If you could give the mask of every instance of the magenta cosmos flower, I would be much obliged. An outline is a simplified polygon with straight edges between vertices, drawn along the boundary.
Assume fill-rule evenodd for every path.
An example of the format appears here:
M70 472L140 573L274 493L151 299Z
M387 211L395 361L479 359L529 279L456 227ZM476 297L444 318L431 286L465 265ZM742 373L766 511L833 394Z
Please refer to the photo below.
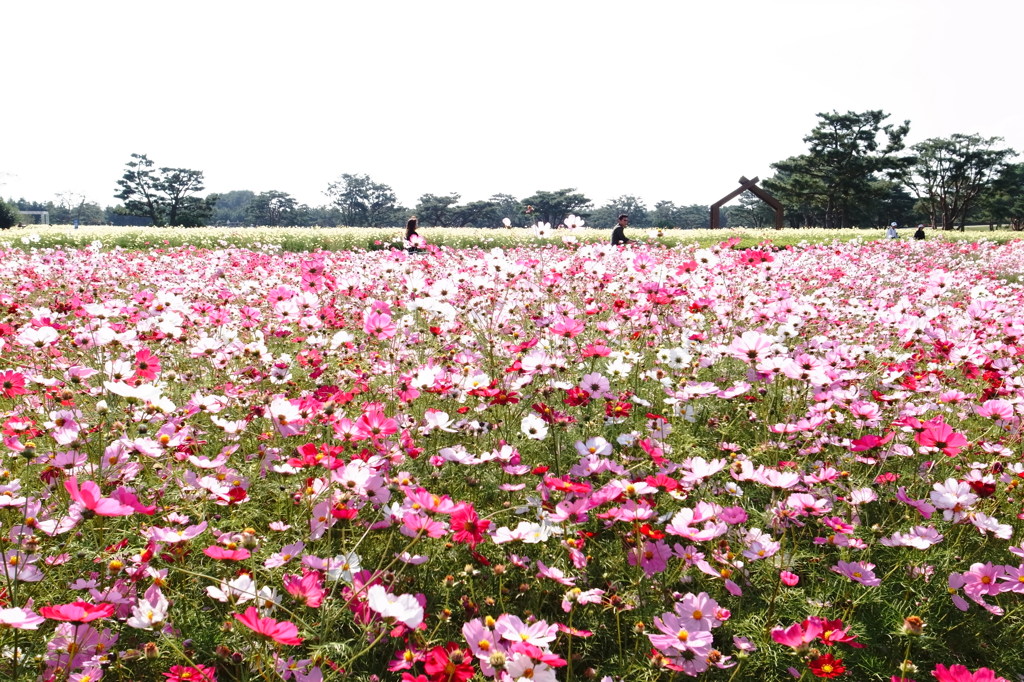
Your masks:
M953 665L947 669L944 665L938 664L932 674L938 682L1009 682L1004 677L996 677L994 671L987 668L981 668L972 674L965 666L957 664Z
M244 614L234 614L235 619L259 635L285 645L297 645L302 643L303 638L298 637L298 628L294 623L287 621L278 621L269 617L260 617L256 607L248 607Z
M95 620L107 618L113 615L115 609L114 605L109 603L91 604L87 602L76 601L68 604L49 606L40 608L38 613L46 619L81 623L87 623Z
M955 457L964 446L968 445L968 441L965 436L956 432L947 424L943 422L927 422L923 430L915 435L915 439L918 444L925 447L933 447L940 450L949 457Z

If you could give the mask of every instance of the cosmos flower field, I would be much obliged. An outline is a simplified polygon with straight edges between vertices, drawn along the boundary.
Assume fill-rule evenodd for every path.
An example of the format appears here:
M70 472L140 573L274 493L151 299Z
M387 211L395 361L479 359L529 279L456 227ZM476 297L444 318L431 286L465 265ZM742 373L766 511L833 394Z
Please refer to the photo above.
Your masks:
M6 247L0 250L0 538L0 674L4 679L58 681L404 680L414 682L618 680L1020 680L1024 665L1024 573L1021 424L1024 413L1024 243L857 241L785 247L597 245L285 253L271 247L113 249Z

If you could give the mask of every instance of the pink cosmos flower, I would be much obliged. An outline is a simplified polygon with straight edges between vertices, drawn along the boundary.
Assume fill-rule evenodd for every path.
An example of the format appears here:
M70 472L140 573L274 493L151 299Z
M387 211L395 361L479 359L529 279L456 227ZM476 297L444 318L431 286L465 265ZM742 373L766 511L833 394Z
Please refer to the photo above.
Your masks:
M216 668L198 664L194 666L188 666L176 665L171 667L168 672L162 673L162 675L168 678L168 682L216 682Z
M791 587L797 585L800 580L799 576L795 574L788 571L781 571L779 575L781 582L786 585Z
M233 614L236 620L255 632L256 634L279 643L287 645L300 645L304 639L298 636L298 627L290 621L278 621L269 617L260 617L258 610L254 607L250 607L242 614Z
M362 437L367 438L378 439L387 436L392 435L398 432L398 422L385 416L382 410L378 409L368 409L356 422L357 433Z
M280 551L273 554L264 561L265 568L274 568L282 566L298 557L303 551L306 545L301 541L284 546Z
M975 408L976 412L979 416L995 420L1008 421L1014 418L1015 414L1013 404L1005 400L997 399L985 401L982 405Z
M773 344L772 338L755 331L746 331L740 337L735 337L733 341L726 349L729 354L752 365L765 358L768 354Z
M904 546L924 550L942 541L944 536L940 534L934 527L915 526L910 532L906 533L896 532L890 537L882 538L878 541L885 546Z
M462 503L451 512L451 527L453 531L453 538L455 542L468 544L471 549L481 542L484 534L491 525L491 520L480 520L472 504Z
M697 656L706 656L710 651L713 641L712 633L707 630L697 629L692 626L696 624L691 618L683 618L671 612L667 612L658 617L654 617L654 624L661 634L651 633L646 634L652 645L662 652L671 655L681 655L691 653Z
M567 338L574 338L584 331L585 325L583 322L569 317L561 316L549 329L553 334Z
M135 369L134 379L137 381L150 381L156 378L161 369L160 359L156 356L148 349L141 349L135 354L134 371Z
M395 336L397 332L397 327L389 314L373 312L368 312L364 317L363 331L368 335L378 339L389 339Z
M1018 567L1004 566L1004 573L1000 578L1005 584L1000 585L1000 591L1003 592L1009 591L1024 594L1024 564L1020 564Z
M246 549L239 549L231 550L215 545L211 545L204 549L204 554L214 559L220 560L241 561L249 558L251 555L250 551Z
M405 535L411 537L415 537L421 534L431 538L438 538L443 536L447 532L448 526L443 522L437 521L426 515L409 512L402 517L402 526L399 531Z
M158 527L154 526L149 529L149 537L159 542L173 544L190 540L205 532L208 526L207 522L203 522L183 528Z
M0 372L0 395L8 398L12 398L19 395L24 395L28 393L25 387L25 378L23 374L8 370Z
M537 578L546 578L567 586L572 586L575 582L577 578L567 578L562 570L555 567L549 567L538 559L536 563L538 569Z
M45 622L45 618L36 614L30 610L18 607L0 608L0 627L4 626L19 629L37 629L40 624Z
M937 448L950 457L956 456L964 446L969 445L966 437L956 432L945 422L925 422L924 429L915 435L915 440L920 446Z
M87 623L95 620L107 618L113 615L115 608L113 604L105 603L93 604L81 601L77 601L73 603L43 607L39 609L39 614L46 619L82 623Z
M840 560L836 566L832 567L833 571L865 586L877 586L881 584L881 579L877 578L872 570L876 565L864 561L854 562L847 562Z
M557 627L549 626L546 621L540 620L528 625L516 616L508 614L504 614L497 619L494 630L504 639L511 642L526 642L545 649L557 637Z
M318 572L304 569L302 576L287 574L283 575L283 581L286 591L308 607L317 608L321 605L323 599L326 595L326 591L323 586L323 575Z
M685 625L692 630L710 630L722 624L717 621L716 615L720 608L718 603L705 592L701 592L696 595L688 593L678 602L674 606L675 613L679 615Z
M942 664L938 664L932 674L938 682L1009 682L1006 678L1000 677L996 677L995 673L990 669L982 667L972 674L964 665L955 664L947 668Z
M823 632L824 620L818 617L812 617L800 623L795 623L787 628L773 628L770 633L772 640L776 642L793 648L798 651L806 651L809 645Z
M615 397L610 391L610 381L600 373L594 372L583 376L578 385L582 390L586 391L591 398L597 400Z
M989 562L983 564L979 562L971 565L969 570L963 573L965 593L977 602L980 597L987 595L993 596L1001 593L1001 584L997 581L1005 575L1006 571L1005 567L1001 565L995 565Z
M77 477L72 477L64 481L64 486L73 501L81 505L87 510L91 511L100 516L128 516L134 514L135 510L130 506L121 503L111 498L102 498L99 487L94 481L85 481L79 489Z

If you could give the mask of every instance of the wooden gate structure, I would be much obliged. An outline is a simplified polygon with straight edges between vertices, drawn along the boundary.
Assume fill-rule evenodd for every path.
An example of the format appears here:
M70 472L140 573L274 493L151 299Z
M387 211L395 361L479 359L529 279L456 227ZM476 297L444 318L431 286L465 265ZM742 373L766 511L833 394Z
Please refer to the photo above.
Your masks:
M775 229L782 229L784 220L784 208L779 201L757 185L759 181L758 177L751 179L742 176L739 180L740 187L721 199L710 207L710 228L715 229L721 227L720 207L727 203L745 191L749 191L774 209L775 217Z

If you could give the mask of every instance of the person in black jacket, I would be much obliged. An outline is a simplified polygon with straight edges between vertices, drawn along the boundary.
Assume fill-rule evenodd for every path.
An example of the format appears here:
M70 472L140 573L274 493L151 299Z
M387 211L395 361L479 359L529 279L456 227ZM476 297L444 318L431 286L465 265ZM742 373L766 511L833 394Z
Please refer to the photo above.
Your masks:
M618 218L618 223L613 230L611 238L611 244L614 246L630 243L632 241L624 235L624 229L629 225L629 216L626 214L621 214Z
M422 238L418 234L417 230L418 224L418 219L416 216L412 216L407 223L405 235L405 240L407 243L406 249L410 252L419 252L420 250L418 246L421 242Z
M913 236L915 240L922 240L926 238L925 236L924 227L922 224L919 224Z

